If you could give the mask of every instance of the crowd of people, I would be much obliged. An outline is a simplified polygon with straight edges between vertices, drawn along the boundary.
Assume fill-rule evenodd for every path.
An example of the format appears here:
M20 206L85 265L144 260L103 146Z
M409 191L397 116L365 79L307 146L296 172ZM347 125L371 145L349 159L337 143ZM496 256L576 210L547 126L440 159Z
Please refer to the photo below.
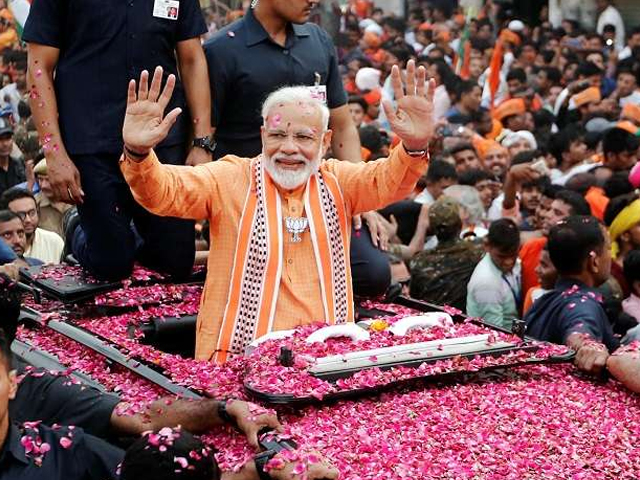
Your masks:
M58 0L35 0L23 31L7 7L0 10L1 81L0 98L0 273L16 279L19 267L65 262L80 265L98 279L125 279L136 262L185 280L195 264L207 264L209 271L197 327L196 357L222 363L260 335L318 320L336 323L354 320L354 302L385 295L397 283L413 298L451 307L509 331L515 319L524 319L531 337L573 347L579 368L599 376L606 368L633 390L640 391L636 365L623 365L611 355L621 346L640 340L640 27L626 25L612 0L598 0L570 10L553 1L535 18L518 16L507 3L434 0L410 2L406 19L383 10L368 0L357 0L334 12L333 37L309 19L317 2L261 0L214 23L196 1L160 2L166 9L138 1L110 7L100 0L85 0L72 13ZM0 373L0 394L16 397L9 368ZM191 452L198 448L189 434L165 430L165 437L183 438ZM327 466L317 474L335 475ZM152 427L178 425L172 420Z
M359 128L364 162L385 156L396 140L389 133L380 102L395 100L388 79L390 65L415 59L436 81L434 116L437 126L429 170L410 197L381 211L395 279L405 283L411 296L437 304L447 304L506 329L516 317L536 325L537 301L551 290L558 291L560 267L546 245L552 233L577 215L594 217L602 224L612 242L610 271L595 286L608 320L597 331L600 340L605 329L620 337L634 338L638 331L636 271L640 222L637 178L630 174L638 159L640 142L640 28L626 28L619 12L611 1L597 1L592 21L557 14L552 7L543 9L535 24L514 17L505 6L487 2L470 16L449 2L434 2L411 9L407 21L389 16L365 2L344 17L344 40L338 50L353 120ZM538 332L541 338L565 342L566 332ZM578 271L584 259L572 256L574 264L561 269ZM568 240L561 255L566 256L572 249Z

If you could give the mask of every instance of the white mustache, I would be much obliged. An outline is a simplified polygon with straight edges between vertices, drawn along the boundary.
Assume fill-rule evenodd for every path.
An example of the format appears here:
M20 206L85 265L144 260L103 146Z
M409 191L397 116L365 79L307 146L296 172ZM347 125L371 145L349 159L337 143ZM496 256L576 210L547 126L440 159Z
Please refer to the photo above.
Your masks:
M278 155L274 157L273 158L274 161L297 161L302 162L306 164L307 162L307 158L301 155L294 155L290 156L284 155Z

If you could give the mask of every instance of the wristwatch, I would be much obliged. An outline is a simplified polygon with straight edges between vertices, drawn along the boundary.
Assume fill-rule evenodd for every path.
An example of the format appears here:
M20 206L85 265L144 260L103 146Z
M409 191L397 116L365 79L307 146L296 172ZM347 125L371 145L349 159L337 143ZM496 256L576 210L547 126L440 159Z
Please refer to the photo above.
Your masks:
M201 137L194 138L193 143L193 147L201 148L212 154L216 147L216 143L211 136Z
M234 425L236 424L235 419L228 413L227 408L227 400L223 400L218 402L218 407L217 414L218 412L218 417L226 423Z

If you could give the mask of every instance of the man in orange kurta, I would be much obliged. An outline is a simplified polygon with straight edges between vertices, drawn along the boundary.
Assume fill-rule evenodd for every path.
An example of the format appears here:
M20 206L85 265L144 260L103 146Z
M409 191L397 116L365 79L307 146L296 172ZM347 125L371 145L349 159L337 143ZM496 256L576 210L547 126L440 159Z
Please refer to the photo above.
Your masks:
M172 76L161 95L158 69L148 93L146 72L140 78L140 89L136 97L135 82L130 85L128 107L123 131L125 150L121 168L137 202L155 214L195 219L210 219L211 251L208 262L208 271L197 325L196 354L197 359L214 359L227 305L233 293L234 259L242 241L242 220L253 191L252 166L261 158L268 178L276 187L282 218L305 216L305 195L309 177L316 173L336 179L339 190L341 218L347 218L341 229L349 231L348 219L361 212L377 209L407 196L428 166L426 149L433 131L431 119L433 84L426 88L425 73L421 67L416 74L413 64L408 71L407 93L405 97L397 68L392 79L398 101L398 111L386 106L392 127L404 143L394 150L388 159L358 164L333 160L320 162L330 143L331 133L327 126L322 104L312 98L300 100L300 89L284 92L263 114L263 156L253 160L228 156L216 162L194 167L179 167L160 164L151 149L162 139L179 113L174 110L161 119L173 85ZM316 255L322 256L322 243L312 242L310 232L301 233L299 243L279 224L278 228L282 234L280 282L275 288L275 311L269 327L269 331L288 329L307 323L326 320L326 298ZM308 168L310 173L297 186L286 180ZM348 244L345 248L348 263Z

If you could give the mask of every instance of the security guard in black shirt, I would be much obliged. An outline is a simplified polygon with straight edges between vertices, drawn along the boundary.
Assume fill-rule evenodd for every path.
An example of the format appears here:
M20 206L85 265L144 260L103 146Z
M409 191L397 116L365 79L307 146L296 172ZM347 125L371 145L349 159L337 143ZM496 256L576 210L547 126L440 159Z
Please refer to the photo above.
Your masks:
M336 51L331 39L324 30L312 23L289 23L284 30L285 35L281 44L272 38L257 16L254 9L248 9L244 17L214 35L204 46L208 64L213 102L213 122L216 134L216 158L231 154L250 158L259 154L262 150L260 131L262 120L260 109L266 97L280 87L290 85L305 85L316 89L323 92L331 114L331 127L337 140L331 143L335 157L345 160L360 161L359 141L357 131L352 123L338 66ZM263 11L268 0L263 0L256 9Z
M9 343L0 329L0 480L38 480L42 479L53 480L61 479L70 480L98 480L117 479L116 471L124 456L123 451L96 437L86 434L79 428L51 428L43 425L39 422L29 422L22 424L13 424L9 415L8 402L15 397L17 389L16 372L11 369Z
M153 216L135 202L120 172L118 163L123 147L121 131L125 112L127 87L130 79L139 77L141 71L161 64L166 75L181 73L170 108L181 107L190 111L191 116L183 114L158 152L159 158L166 163L195 165L209 160L210 104L206 63L199 37L207 31L198 0L34 0L22 38L29 44L28 79L32 111L47 158L50 182L58 200L78 204L82 227L75 232L72 250L82 265L99 278L118 279L126 277L131 271L135 259L147 266L177 276L187 276L193 264L195 245L193 222ZM188 157L185 149L190 116L195 136L194 146Z

